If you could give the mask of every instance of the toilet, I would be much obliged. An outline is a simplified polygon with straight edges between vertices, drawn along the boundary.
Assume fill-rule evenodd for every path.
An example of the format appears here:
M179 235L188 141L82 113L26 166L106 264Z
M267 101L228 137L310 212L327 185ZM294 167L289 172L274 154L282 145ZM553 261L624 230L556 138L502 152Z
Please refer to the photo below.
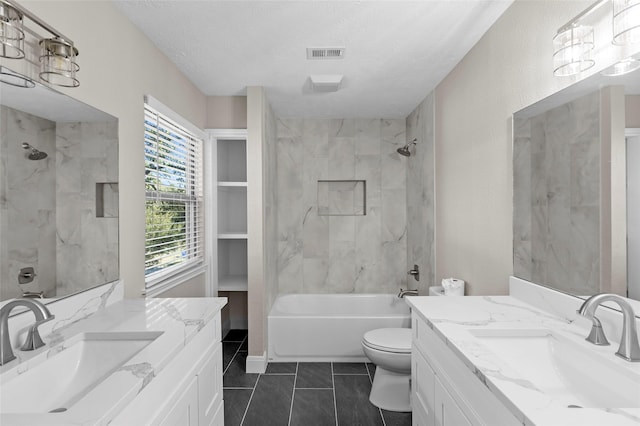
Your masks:
M369 399L372 404L382 409L398 412L411 412L410 399L411 353L412 336L410 328L383 328L369 331L364 334L362 344L364 352L370 361L376 365L375 375L372 386Z
M376 365L376 369L369 400L375 406L389 411L404 412L411 412L410 397L411 355L412 336L410 328L383 328L369 331L364 334L362 342L363 350L368 359ZM429 296L444 296L444 289L440 286L429 288Z

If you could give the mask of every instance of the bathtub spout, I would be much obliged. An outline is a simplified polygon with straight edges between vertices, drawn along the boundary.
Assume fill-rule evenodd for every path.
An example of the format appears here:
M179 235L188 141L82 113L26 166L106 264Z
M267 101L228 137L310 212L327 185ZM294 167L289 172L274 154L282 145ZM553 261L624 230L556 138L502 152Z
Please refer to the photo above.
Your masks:
M401 287L400 291L397 296L398 298L402 298L406 295L413 296L418 296L418 291L417 289L413 290L409 289L405 290L404 291Z

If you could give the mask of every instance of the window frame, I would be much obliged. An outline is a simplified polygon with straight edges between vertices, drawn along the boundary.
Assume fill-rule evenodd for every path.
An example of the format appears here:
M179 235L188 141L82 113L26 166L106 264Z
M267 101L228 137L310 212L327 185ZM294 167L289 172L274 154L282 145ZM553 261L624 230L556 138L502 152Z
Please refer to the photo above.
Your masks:
M145 283L142 294L152 297L195 277L206 272L207 268L206 214L207 196L205 185L205 158L205 144L206 136L204 132L151 96L144 96L143 125L146 133L147 107L173 125L177 125L200 145L196 159L200 169L196 173L197 182L190 185L193 195L174 194L169 192L150 191L145 188L145 211L148 201L185 201L185 234L188 245L190 240L198 239L199 251L195 257L157 271L147 274L146 259L145 260ZM147 225L145 212L145 254L147 246ZM147 170L147 163L145 159L145 170ZM199 231L193 228L198 225ZM197 207L194 209L194 202Z

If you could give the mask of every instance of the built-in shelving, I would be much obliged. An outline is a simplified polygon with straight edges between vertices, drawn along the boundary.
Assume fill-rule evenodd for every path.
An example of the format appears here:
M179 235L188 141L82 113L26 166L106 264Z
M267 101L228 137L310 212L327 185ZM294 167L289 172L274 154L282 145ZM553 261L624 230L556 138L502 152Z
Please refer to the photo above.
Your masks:
M247 291L248 287L247 274L247 241L248 237L247 228L247 132L235 130L229 131L221 130L210 133L215 137L217 157L217 256L218 266L217 283L218 291Z

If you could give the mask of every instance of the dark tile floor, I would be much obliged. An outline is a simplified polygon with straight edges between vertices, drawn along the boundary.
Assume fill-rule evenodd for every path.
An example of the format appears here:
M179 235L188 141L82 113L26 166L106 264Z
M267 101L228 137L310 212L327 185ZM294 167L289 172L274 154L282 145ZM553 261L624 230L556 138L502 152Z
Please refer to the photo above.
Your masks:
M232 330L223 338L224 392L225 426L411 426L411 413L396 413L378 409L369 402L368 398L375 369L374 364L356 363L270 363L265 374L245 374L245 365L247 350L246 330Z

